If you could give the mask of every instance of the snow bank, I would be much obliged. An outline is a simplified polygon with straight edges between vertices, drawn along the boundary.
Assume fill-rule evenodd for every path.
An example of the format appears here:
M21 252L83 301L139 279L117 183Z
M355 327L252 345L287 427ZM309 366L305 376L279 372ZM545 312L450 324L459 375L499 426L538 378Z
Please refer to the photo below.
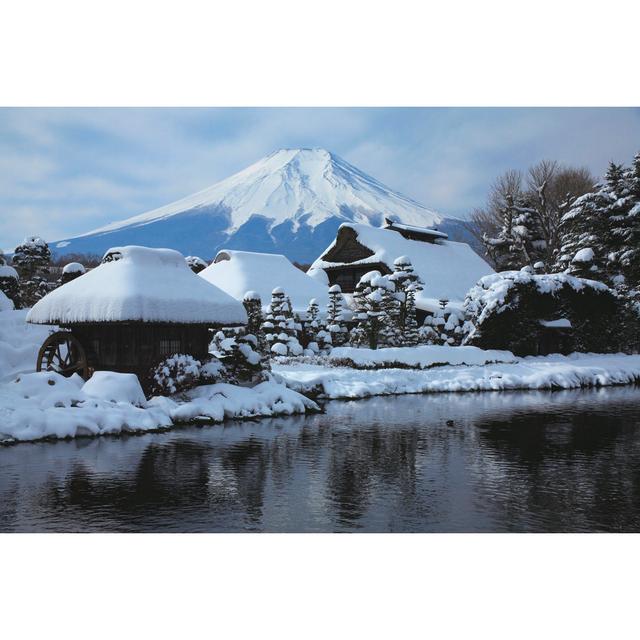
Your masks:
M386 368L398 367L405 368L425 369L445 364L454 365L481 365L500 362L514 362L518 359L510 351L486 350L469 346L459 347L432 345L425 345L409 348L385 348L374 350L370 349L346 347L333 348L328 358L332 364L339 364L346 361L349 367L361 369Z
M3 291L0 290L0 312L9 311L13 311L14 307L13 301L6 296ZM0 317L0 322L2 319Z
M248 290L259 293L264 308L270 303L272 291L279 287L283 289L291 301L294 312L305 315L310 299L315 297L321 309L325 309L328 303L328 293L327 288L298 269L283 255L230 250L225 250L218 253L213 263L197 275L218 287L237 300L242 301Z
M394 268L394 261L401 256L410 260L416 272L425 283L424 288L416 298L416 307L433 312L439 308L438 300L445 298L451 301L454 306L462 302L468 290L482 277L493 272L490 266L472 250L468 244L443 240L433 244L404 238L399 232L388 229L372 227L361 224L342 224L340 229L347 227L353 229L357 236L357 241L374 253L369 257L349 264L354 265L363 265L384 262L392 272ZM336 266L340 263L327 262L320 258L311 265L309 275L314 277L318 270ZM335 241L323 252L323 256L335 245Z
M83 390L86 395L103 400L128 403L140 407L145 405L146 399L138 378L135 374L127 373L121 373L106 371L97 371L92 376L83 386Z
M444 392L559 389L626 384L640 381L640 355L625 355L575 354L569 357L559 355L523 358L514 363L489 364L482 366L449 366L423 370L390 369L360 370L343 367L332 368L313 365L272 365L273 373L289 387L303 393L315 393L327 398L356 398L380 395Z
M11 380L19 373L34 371L38 352L45 339L55 327L40 326L27 324L25 320L28 310L5 311L0 312L0 382Z
M156 397L147 402L139 396L138 385L122 374L103 373L85 383L77 374L68 379L52 371L21 375L14 381L0 386L0 442L25 441L47 438L62 438L89 435L117 434L129 432L151 431L170 427L177 423L195 420L219 422L227 418L240 418L287 415L319 410L315 403L283 385L271 381L262 383L253 388L222 384L206 385L172 398Z
M246 313L241 303L192 272L179 252L172 250L130 246L109 249L102 264L84 275L61 286L38 301L27 316L28 323L53 324L142 320L148 322L204 323L233 325L246 323Z

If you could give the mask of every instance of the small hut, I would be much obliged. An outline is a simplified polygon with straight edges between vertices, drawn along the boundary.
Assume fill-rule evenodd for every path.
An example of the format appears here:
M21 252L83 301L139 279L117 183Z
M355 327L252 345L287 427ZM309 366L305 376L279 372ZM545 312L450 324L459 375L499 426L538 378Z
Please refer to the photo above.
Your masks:
M63 330L51 335L43 345L38 356L38 370L56 370L66 375L77 372L87 379L94 370L107 370L145 375L151 366L176 353L189 354L200 360L208 356L209 328L243 325L248 320L243 305L219 289L193 273L180 253L175 250L128 246L110 249L105 255L101 265L53 291L36 303L27 316L28 323L59 325Z

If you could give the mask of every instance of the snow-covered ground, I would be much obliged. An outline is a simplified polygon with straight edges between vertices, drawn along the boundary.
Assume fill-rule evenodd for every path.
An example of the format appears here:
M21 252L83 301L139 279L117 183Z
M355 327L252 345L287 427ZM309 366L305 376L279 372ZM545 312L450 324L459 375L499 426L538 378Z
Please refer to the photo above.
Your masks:
M512 362L503 362L478 366L441 366L422 370L394 368L362 370L345 367L331 367L309 364L276 364L273 368L274 374L290 388L303 393L314 393L326 398L357 398L378 395L417 393L510 390L525 389L565 389L592 386L627 384L640 381L640 355L574 354L570 356L557 355L520 358L513 357Z
M362 348L342 347L333 349L328 358L329 362L335 365L339 365L344 361L349 366L360 369L373 369L383 367L389 368L395 365L399 368L407 368L426 369L444 364L457 365L481 365L500 362L504 363L513 362L519 360L509 351L495 350L485 350L471 346L454 347L446 345L422 345L411 348L383 348L375 350Z
M29 309L22 310L9 310L0 312L0 383L13 380L18 373L34 372L37 356L39 350L49 333L57 329L56 327L27 324L25 319Z
M98 372L86 384L77 374L68 379L52 372L21 374L14 381L0 385L0 442L39 440L46 437L61 438L89 435L117 434L127 432L152 431L191 421L221 422L225 419L259 417L298 414L319 409L314 402L281 384L274 382L264 382L252 388L223 384L203 385L175 398L155 397L146 402L135 375Z

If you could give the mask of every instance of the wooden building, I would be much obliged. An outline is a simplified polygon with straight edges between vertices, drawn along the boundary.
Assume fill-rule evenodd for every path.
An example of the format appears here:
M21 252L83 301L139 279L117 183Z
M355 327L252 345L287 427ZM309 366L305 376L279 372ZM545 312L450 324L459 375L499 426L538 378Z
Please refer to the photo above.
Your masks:
M54 370L66 375L78 373L87 379L94 370L108 370L146 375L151 367L172 354L189 354L201 360L207 357L211 329L224 326L236 326L246 323L246 313L242 304L192 272L181 254L172 250L141 247L125 247L108 250L100 266L58 288L40 300L28 314L27 321L32 323L58 325L61 329L50 336L39 351L37 370Z
M387 275L394 270L394 261L400 257L407 257L424 283L424 289L417 295L416 302L419 321L439 307L438 301L445 298L455 305L461 303L468 289L474 285L480 277L493 273L491 267L465 243L451 242L445 233L432 229L400 224L387 219L385 227L379 228L361 224L348 223L340 226L335 240L311 266L308 274L331 285L338 284L344 294L352 294L361 277L373 269Z

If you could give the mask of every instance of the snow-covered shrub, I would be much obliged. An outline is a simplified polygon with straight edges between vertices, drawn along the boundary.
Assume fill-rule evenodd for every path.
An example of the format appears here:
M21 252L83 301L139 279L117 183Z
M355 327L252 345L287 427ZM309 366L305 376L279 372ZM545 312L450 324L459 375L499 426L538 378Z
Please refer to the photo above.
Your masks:
M151 395L171 395L188 390L198 385L201 379L201 362L189 355L183 354L175 354L167 358L151 369L149 376L145 386Z
M84 274L86 271L85 267L79 262L71 262L64 266L62 270L61 285L71 281Z
M19 277L17 271L12 267L6 264L4 257L0 255L0 291L4 293L13 303L16 308L20 308L20 298Z
M560 326L557 321L562 320L567 324L566 344L563 350L608 352L619 350L620 338L618 327L623 304L612 290L600 282L576 278L567 274L534 274L530 268L517 271L509 271L485 276L467 294L463 307L465 315L463 343L486 348L510 350L517 355L535 354L539 352L541 335L544 326Z

